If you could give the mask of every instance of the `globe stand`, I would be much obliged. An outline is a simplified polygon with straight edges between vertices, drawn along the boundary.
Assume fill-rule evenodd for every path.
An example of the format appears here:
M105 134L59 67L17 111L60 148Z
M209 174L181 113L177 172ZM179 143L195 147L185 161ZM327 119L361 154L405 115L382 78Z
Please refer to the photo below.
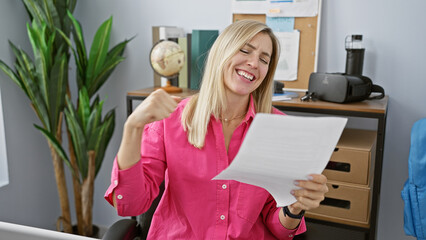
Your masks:
M174 86L171 85L171 81L172 80L168 79L167 80L166 86L161 87L161 89L165 90L168 93L178 93L182 92L182 89L178 87Z

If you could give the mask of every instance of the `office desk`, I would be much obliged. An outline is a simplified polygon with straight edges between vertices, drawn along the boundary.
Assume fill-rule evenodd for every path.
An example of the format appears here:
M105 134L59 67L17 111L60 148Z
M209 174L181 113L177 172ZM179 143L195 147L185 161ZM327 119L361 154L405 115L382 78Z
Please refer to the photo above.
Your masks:
M145 88L147 89L142 89L128 92L126 98L127 112L127 116L128 116L132 113L133 109L133 101L135 100L139 100L141 101L148 97L150 93L151 93L156 90L154 89L156 88ZM180 93L173 93L172 95L184 98L191 96L199 91L195 90L189 89L181 89L184 90Z
M365 239L373 240L376 239L377 220L380 198L380 193L385 134L388 100L388 95L379 100L371 100L353 103L340 104L321 101L316 101L302 102L299 98L295 98L289 101L274 101L273 106L284 112L288 111L306 113L331 115L353 117L368 118L377 120L377 131L376 148L374 166L373 180L371 192L372 194L372 199L370 211L369 224L356 226L343 222L330 221L322 219L317 219L306 217L307 223L317 227L323 225L325 229L329 229L330 233L335 233L341 230L344 231L340 234L345 235L345 230L358 233ZM127 95L127 114L129 115L133 110L133 100L144 100L155 88L147 88L128 92ZM189 97L198 91L183 88L183 92L175 95L182 97ZM309 233L296 238L297 239L312 239L319 240L322 238L309 236ZM324 239L330 240L343 238L334 238L330 235L326 235Z

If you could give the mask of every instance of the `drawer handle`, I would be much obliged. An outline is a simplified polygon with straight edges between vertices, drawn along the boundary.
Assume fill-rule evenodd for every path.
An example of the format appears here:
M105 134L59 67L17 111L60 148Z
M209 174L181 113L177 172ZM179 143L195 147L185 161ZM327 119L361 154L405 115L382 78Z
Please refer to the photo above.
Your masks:
M350 172L351 168L351 165L349 163L345 163L339 162L329 161L326 167L326 169L338 171L343 172Z
M331 198L325 197L325 199L319 204L322 205L329 206L346 209L350 209L350 201L337 199L333 198ZM334 185L333 186L334 188Z
M336 147L334 150L334 152L340 151L338 150L340 149Z

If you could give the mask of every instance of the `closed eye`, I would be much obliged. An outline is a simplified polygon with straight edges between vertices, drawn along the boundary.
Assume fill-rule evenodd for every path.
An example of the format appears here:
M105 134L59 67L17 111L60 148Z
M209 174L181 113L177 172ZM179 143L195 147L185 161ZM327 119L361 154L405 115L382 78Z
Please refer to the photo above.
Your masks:
M265 54L261 54L264 55L263 57L259 58L262 63L268 65L269 63L269 58L268 60L269 55ZM250 50L244 49L240 49L240 53L241 52L244 54L250 54Z
M260 58L261 62L265 64L269 64L269 63L266 59Z
M247 54L249 53L249 51L245 49L240 49L240 52Z

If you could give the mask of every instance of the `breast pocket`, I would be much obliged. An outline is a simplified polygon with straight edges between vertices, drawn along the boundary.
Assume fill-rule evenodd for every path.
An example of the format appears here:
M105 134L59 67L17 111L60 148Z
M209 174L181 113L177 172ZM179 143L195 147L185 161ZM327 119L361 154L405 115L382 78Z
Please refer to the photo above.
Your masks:
M248 184L240 183L240 186L238 194L237 214L240 218L244 219L249 222L254 224L260 216L262 210L268 198L269 194L267 191L262 188Z

